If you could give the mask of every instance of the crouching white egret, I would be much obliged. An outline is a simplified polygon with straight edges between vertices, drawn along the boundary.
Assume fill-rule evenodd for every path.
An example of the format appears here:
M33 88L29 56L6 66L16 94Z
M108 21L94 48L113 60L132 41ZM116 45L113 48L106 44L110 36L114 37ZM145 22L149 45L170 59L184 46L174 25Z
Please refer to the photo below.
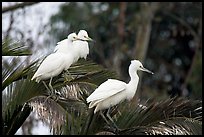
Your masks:
M142 63L138 60L132 60L130 66L129 65L129 70L130 80L128 84L127 84L124 82L117 80L113 79L109 79L103 83L86 99L88 104L90 101L89 108L91 108L95 107L94 113L95 113L100 110L106 109L111 107L127 99L127 100L131 100L134 96L136 92L139 80L139 76L137 75L137 71L139 70L147 72L153 74L153 72L152 72L147 69L143 67ZM117 129L117 127L113 121L109 114L109 109L108 109L107 116L116 127ZM104 119L105 118L104 115L101 113ZM105 119L106 120L107 123L107 120Z
M93 39L91 39L88 35L88 34L85 30L81 30L77 33L79 34L77 35L80 40L77 40L73 42L74 48L77 50L75 50L77 53L78 58L82 58L86 59L88 54L89 54L89 46L87 41L93 41Z
M64 47L66 46L66 49L64 48L64 52L70 52L72 51L75 58L74 57L74 62L77 62L79 58L83 58L86 59L88 54L89 54L89 46L87 41L93 41L93 39L91 39L88 35L87 31L84 30L80 30L77 35L79 39L74 41L73 40L73 45L65 46L69 43L68 40L69 39L65 39L57 43L57 45L54 50L55 53L56 51L60 50L60 47Z
M75 60L74 57L75 57L73 51L66 52L68 46L73 46L73 41L77 40L79 39L76 33L71 33L68 37L66 45L59 46L56 50L56 52L51 54L44 59L35 73L31 80L34 80L39 83L42 79L44 86L45 85L47 89L47 87L44 81L43 80L49 79L50 78L49 86L51 90L51 94L53 94L53 89L51 84L52 80L52 78L60 74L63 70L67 70L71 65L74 61Z

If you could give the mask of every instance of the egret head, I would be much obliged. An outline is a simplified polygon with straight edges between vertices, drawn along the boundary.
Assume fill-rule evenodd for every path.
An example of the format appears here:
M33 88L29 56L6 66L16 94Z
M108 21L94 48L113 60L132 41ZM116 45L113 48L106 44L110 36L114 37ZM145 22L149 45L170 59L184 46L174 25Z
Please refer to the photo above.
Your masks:
M76 33L72 33L68 35L68 40L72 41L72 42L76 40L79 40L78 35L77 37Z
M78 34L79 39L86 41L93 41L93 39L91 39L88 35L88 33L84 30L80 30Z
M132 67L133 65L135 69L138 70L144 71L149 73L154 74L154 73L147 69L143 67L142 63L138 60L132 60L131 63Z

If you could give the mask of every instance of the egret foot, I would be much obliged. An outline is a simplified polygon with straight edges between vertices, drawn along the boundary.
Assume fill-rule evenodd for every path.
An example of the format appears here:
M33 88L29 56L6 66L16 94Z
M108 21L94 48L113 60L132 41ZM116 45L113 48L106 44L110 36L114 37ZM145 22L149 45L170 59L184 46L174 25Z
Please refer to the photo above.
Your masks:
M55 94L53 93L51 94L45 99L44 104L48 99L49 98L53 98L53 100L57 102L59 99L59 97Z
M56 103L59 99L58 95L54 94L53 98L54 97L55 97L54 100Z
M73 80L74 78L68 70L65 70L64 74L63 72L63 77L65 78L65 82ZM67 73L68 73L68 74L67 75Z

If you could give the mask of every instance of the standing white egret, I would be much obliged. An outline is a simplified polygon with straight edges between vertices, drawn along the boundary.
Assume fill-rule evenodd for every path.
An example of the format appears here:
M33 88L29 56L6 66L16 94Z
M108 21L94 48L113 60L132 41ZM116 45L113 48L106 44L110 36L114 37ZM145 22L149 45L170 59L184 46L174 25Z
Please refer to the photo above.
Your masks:
M89 46L87 41L93 41L88 35L88 34L85 30L81 30L79 31L77 37L78 35L79 40L74 41L73 43L74 47L76 50L75 50L77 53L78 58L82 58L86 59L88 54L89 54Z
M130 65L129 68L129 74L131 79L130 80L128 84L127 84L124 82L117 80L113 79L109 79L103 83L86 99L88 104L90 101L89 108L91 108L95 107L94 113L95 113L100 110L106 109L111 107L125 100L125 99L130 100L133 98L136 92L139 80L139 76L137 74L137 70L139 70L147 72L152 74L154 73L148 70L149 69L144 68L141 62L137 60L132 60ZM114 123L112 119L109 114L109 108L106 116Z
M77 33L71 33L68 37L67 41L67 45L62 46L58 47L58 48L55 53L53 53L46 57L41 64L38 69L35 73L31 80L35 80L34 79L39 83L42 80L50 79L49 86L51 90L51 94L53 93L53 89L51 84L52 80L52 78L60 74L63 70L67 70L71 65L73 62L74 58L74 54L71 50L69 53L65 52L67 48L67 46L72 46L74 41L79 39L76 34ZM47 87L44 82L43 80L43 85L44 83L46 87Z

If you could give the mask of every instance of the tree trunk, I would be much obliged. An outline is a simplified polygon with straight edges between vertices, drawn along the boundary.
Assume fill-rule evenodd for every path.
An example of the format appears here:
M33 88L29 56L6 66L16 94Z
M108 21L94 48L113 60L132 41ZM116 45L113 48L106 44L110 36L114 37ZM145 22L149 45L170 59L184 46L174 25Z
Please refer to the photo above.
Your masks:
M117 73L120 78L121 76L121 61L123 57L123 54L121 50L123 47L125 34L124 27L125 29L125 13L127 5L127 3L125 2L120 2L119 5L119 17L117 32L118 30L118 42L116 46L115 47L115 54L113 58L113 66L114 66ZM120 50L118 50L119 48Z
M152 26L152 21L155 13L159 6L158 3L154 2L149 3L145 2L141 2L140 5L140 10L138 21L136 35L136 39L135 47L133 50L133 58L140 60L144 65L144 62L148 48L149 43L150 39L151 32ZM135 104L136 104L137 100L137 97L139 97L140 91L140 85L142 78L142 73L140 73L139 76L140 76L140 80L137 89L137 95L133 98L132 103Z

